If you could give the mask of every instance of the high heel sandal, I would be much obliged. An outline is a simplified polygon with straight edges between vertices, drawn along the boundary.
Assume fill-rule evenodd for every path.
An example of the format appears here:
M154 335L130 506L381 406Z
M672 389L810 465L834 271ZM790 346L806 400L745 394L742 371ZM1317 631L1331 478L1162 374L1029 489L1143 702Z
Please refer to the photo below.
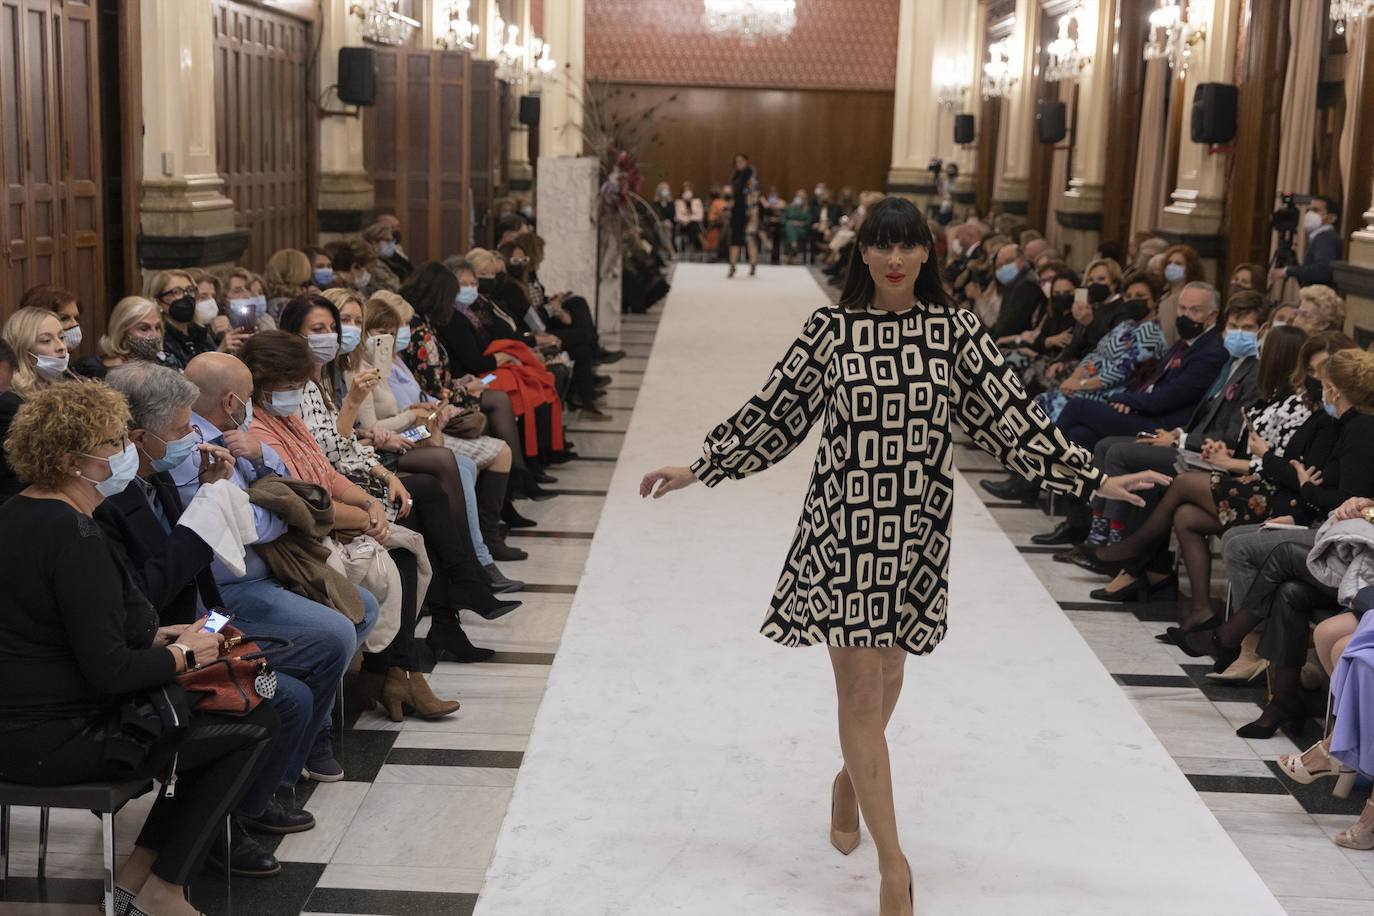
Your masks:
M1330 756L1326 749L1322 748L1325 766L1311 771L1302 761L1306 754L1314 748L1321 747L1321 741L1301 753L1282 755L1276 761L1280 769L1291 779L1300 784L1307 785L1325 777L1337 777L1332 795L1339 798L1346 798L1353 787L1356 775L1354 770L1344 766Z
M831 844L843 855L850 855L860 843L860 831L857 824L855 831L841 831L835 827L835 817L836 799L840 776L837 774L832 784L832 798L830 840Z
M1374 850L1374 798L1367 802L1359 819L1355 824L1337 834L1333 839L1336 844L1345 848L1364 850Z

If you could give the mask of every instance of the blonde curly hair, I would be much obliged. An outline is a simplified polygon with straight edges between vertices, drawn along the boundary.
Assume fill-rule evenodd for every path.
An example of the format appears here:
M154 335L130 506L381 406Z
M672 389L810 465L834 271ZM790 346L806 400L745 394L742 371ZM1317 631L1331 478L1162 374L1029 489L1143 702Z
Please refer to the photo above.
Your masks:
M1309 302L1315 308L1319 320L1325 323L1324 327L1316 328L1303 328L1310 333L1326 330L1342 331L1344 327L1345 321L1344 302L1338 293L1330 286L1315 284L1301 288L1299 292L1300 310L1302 302Z
M127 403L120 393L100 382L70 382L42 388L28 396L17 412L5 441L6 456L16 475L30 485L47 490L57 489L71 474L74 455L90 455L97 447L123 439L131 416Z
M1327 381L1351 402L1354 409L1361 413L1374 414L1374 354L1360 349L1346 349L1332 354L1323 367Z

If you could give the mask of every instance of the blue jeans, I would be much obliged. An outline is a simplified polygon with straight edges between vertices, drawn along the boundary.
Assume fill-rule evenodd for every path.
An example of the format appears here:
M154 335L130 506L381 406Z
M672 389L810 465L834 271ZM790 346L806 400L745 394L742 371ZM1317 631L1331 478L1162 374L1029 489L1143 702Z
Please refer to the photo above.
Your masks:
M291 592L271 578L219 584L221 595L234 614L236 626L247 635L275 636L291 641L291 648L270 658L275 671L288 677L279 679L278 698L272 703L283 723L263 771L260 807L277 785L294 785L317 735L329 731L331 714L342 676L354 654L378 621L379 607L374 595L359 588L364 606L364 620L357 625L333 609ZM297 681L306 691L297 691L290 682L282 692L282 682ZM247 794L255 800L260 795L257 784ZM241 809L250 814L261 813L247 808L248 797Z
M465 498L467 519L474 550L479 564L485 567L492 565L494 561L484 540L481 530L475 486L478 474L478 467L470 457L455 455L462 483Z

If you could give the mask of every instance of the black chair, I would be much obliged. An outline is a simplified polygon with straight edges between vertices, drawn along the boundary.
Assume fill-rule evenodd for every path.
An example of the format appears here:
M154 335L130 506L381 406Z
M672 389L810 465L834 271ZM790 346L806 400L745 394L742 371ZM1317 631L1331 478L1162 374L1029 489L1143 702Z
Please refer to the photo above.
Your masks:
M143 779L124 782L101 782L49 787L0 782L0 890L6 885L9 875L10 807L40 807L38 879L45 877L50 808L88 810L100 813L102 824L104 870L104 913L114 914L115 859L114 816L128 801L152 789L151 780Z

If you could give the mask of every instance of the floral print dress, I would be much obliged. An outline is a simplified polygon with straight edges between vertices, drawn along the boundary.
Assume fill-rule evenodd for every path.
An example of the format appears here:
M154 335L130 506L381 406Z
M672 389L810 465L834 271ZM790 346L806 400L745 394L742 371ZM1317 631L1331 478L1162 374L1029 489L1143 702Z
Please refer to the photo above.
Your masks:
M1212 494L1223 530L1239 525L1255 524L1271 518L1294 514L1297 508L1298 493L1277 486L1262 474L1262 458L1252 456L1250 460L1251 474L1239 477L1218 470L1212 473ZM1307 422L1312 412L1302 394L1295 393L1286 398L1263 407L1257 406L1245 409L1246 418L1255 431L1278 454L1282 455L1294 433Z

